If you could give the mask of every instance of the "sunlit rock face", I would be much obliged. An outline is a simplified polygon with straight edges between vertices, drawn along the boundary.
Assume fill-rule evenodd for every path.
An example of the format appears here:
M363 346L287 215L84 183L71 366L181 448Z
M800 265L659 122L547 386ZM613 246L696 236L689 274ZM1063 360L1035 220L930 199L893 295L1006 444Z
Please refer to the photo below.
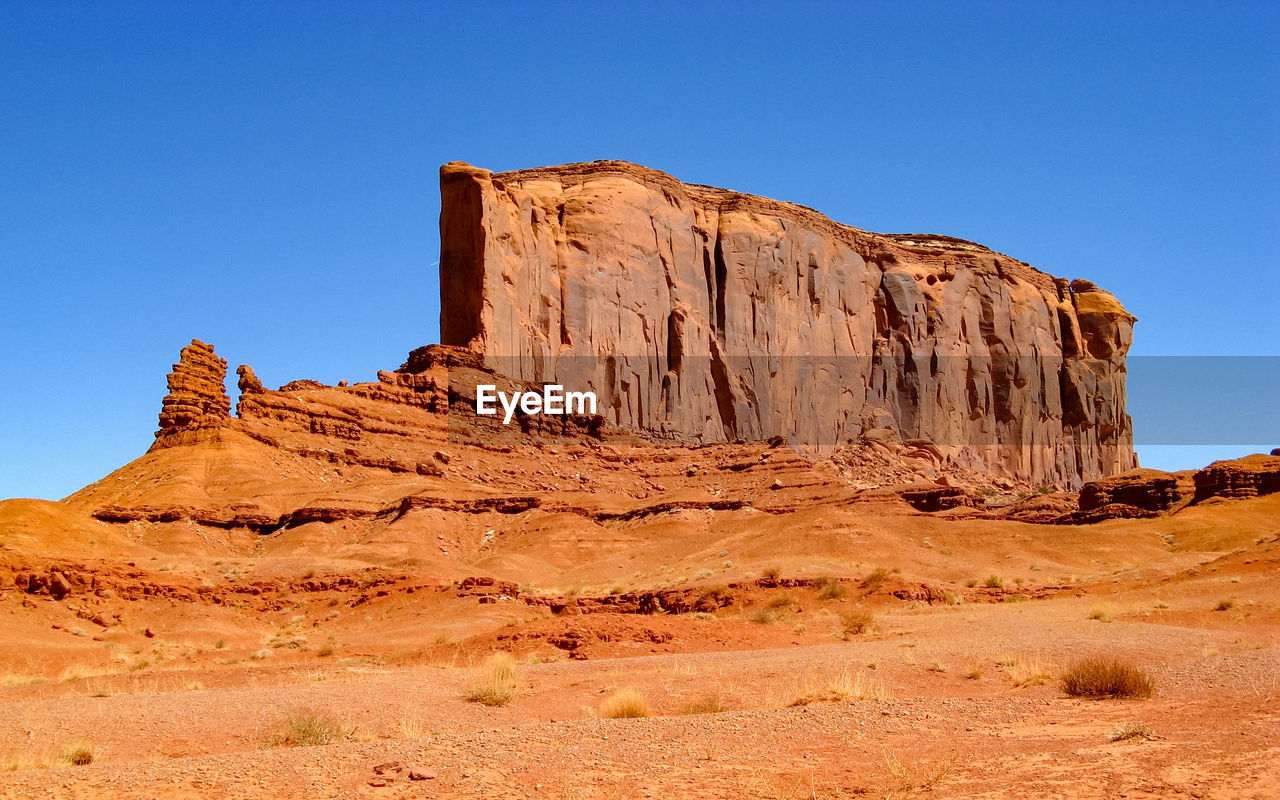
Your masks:
M441 342L473 350L494 371L525 381L552 382L597 393L606 422L686 443L783 438L799 448L821 450L856 441L932 446L944 460L1036 482L1068 486L1136 467L1130 422L1125 410L1125 360L1135 319L1115 298L1087 281L1059 279L979 245L939 235L878 235L835 222L806 207L679 181L664 173L623 162L596 162L496 173L455 162L441 168Z

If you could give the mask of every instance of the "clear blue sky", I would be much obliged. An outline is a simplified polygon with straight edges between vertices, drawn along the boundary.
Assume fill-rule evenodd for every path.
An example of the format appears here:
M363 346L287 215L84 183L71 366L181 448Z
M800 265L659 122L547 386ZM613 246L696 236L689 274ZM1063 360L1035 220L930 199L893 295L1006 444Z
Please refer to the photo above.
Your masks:
M604 158L635 160L681 178L801 202L849 224L884 232L937 232L978 241L1059 275L1090 278L1119 296L1140 318L1134 355L1280 355L1280 55L1280 5L1274 2L701 4L526 3L50 3L0 3L0 276L4 314L0 338L0 496L61 497L141 454L151 442L169 365L192 336L212 342L232 364L250 363L269 386L298 378L367 380L437 336L437 167L458 159L496 170ZM1156 379L1133 388L1135 422L1155 413L1202 423L1208 409L1244 403L1229 415L1260 433L1205 449L1143 447L1144 463L1186 468L1278 442L1276 399L1210 380L1196 407L1183 390L1161 387ZM1275 388L1274 360L1257 359L1238 371Z

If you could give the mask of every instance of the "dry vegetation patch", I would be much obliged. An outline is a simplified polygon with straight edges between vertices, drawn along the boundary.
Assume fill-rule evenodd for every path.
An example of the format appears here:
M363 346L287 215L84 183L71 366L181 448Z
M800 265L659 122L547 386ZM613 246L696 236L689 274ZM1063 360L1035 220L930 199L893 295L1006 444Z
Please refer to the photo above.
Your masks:
M841 702L855 700L869 700L886 699L890 696L879 679L870 678L856 672L848 666L831 671L817 670L802 678L794 683L785 704L790 707L803 706L821 702Z
M1154 680L1141 668L1116 658L1085 658L1073 664L1062 676L1062 688L1069 696L1084 697L1148 698L1156 690Z
M326 714L303 710L291 713L286 723L287 733L271 737L265 744L266 747L305 747L326 745L347 739L353 734L354 728L346 725Z
M818 591L818 599L822 601L842 598L846 595L846 590L839 580L833 577L825 576L816 581L814 586Z
M97 750L88 740L80 740L66 745L61 754L61 760L65 763L75 766L81 766L93 763L98 754Z
M1012 654L1002 658L1001 662L1007 669L1010 680L1017 687L1042 685L1046 683L1053 677L1054 665L1037 657L1028 656L1020 654Z
M490 655L482 665L477 679L468 690L467 699L472 702L476 702L489 706L503 706L508 704L514 699L518 680L518 667L515 659L510 653L497 652Z
M940 785L951 771L957 759L953 756L933 765L926 765L922 762L904 758L893 750L884 749L884 758L886 767L893 781L893 788L886 796L886 800L894 800L911 797L918 791L930 791Z
M631 688L624 688L607 698L600 704L598 712L600 717L613 719L634 718L644 718L652 715L652 709L644 695L638 690Z
M874 623L874 615L868 609L856 608L840 613L841 634L847 638L851 636L864 634L870 630Z
M718 693L711 693L685 707L681 713L686 714L701 714L720 713L729 710L727 705Z
M1124 725L1112 732L1109 737L1109 741L1123 741L1135 739L1148 740L1158 738L1154 730L1149 726L1142 723L1133 722Z

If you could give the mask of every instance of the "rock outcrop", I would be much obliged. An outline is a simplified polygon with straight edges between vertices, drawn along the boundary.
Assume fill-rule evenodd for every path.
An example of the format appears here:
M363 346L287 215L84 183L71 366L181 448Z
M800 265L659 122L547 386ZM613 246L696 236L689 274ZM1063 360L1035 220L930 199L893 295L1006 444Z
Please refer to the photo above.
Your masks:
M805 207L679 181L666 174L624 162L596 162L496 174L458 162L441 167L441 333L443 343L469 349L494 371L522 381L553 382L596 393L609 423L687 443L785 438L794 445L821 450L877 437L935 445L951 463L1038 483L1071 486L1135 467L1130 422L1125 410L1125 359L1135 319L1109 294L1084 280L1066 281L968 241L933 235L882 235L839 224Z
M156 437L160 440L179 432L218 427L226 424L230 417L230 400L224 385L228 363L216 355L212 346L194 338L190 344L181 349L179 362L175 364L167 379L168 393L163 400Z
M1150 469L1136 469L1097 481L1087 483L1080 489L1079 506L1080 511L1091 512L1115 504L1130 506L1155 514L1169 510L1192 495L1191 472L1171 473Z
M1194 474L1195 498L1197 502L1214 496L1226 498L1246 498L1280 492L1280 456L1256 454L1239 459L1218 461Z

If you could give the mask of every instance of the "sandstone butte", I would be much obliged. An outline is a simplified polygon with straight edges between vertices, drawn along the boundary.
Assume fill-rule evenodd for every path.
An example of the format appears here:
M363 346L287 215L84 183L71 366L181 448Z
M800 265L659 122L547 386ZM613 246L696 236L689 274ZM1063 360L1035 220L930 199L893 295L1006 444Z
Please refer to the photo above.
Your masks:
M239 398L232 416L225 360L199 339L183 348L171 374L149 454L67 499L101 522L189 523L264 533L338 519L379 525L419 508L445 514L565 512L596 520L672 507L759 508L782 514L818 499L830 503L891 501L918 512L1061 523L1158 516L1214 496L1241 497L1276 492L1280 458L1266 455L1176 475L1136 468L1124 399L1124 362L1134 320L1113 297L1086 282L1057 279L977 245L933 236L885 236L839 225L803 207L678 182L663 174L617 161L497 174L454 163L442 168L442 344L416 348L398 369L378 371L376 381L331 386L299 379L268 390L247 364L237 367ZM495 384L503 391L528 390L552 380L600 394L600 414L563 417L518 415L511 426L473 414L476 385ZM1050 485L1081 492L1045 494Z
M521 381L560 383L597 392L608 423L686 443L782 438L799 448L823 451L852 442L890 440L936 447L948 462L1036 483L1068 487L1136 467L1130 420L1125 411L1125 361L1135 319L1113 296L1086 280L1067 281L976 244L938 235L880 235L837 223L803 206L676 180L667 174L625 162L605 161L496 173L456 162L441 167L441 342L479 354L487 368Z

